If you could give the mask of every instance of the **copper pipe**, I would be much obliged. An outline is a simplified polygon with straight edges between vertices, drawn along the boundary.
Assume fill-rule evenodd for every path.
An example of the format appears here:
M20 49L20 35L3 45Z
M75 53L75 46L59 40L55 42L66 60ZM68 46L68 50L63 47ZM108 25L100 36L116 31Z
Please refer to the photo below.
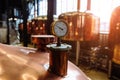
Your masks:
M91 0L87 0L87 10L91 10Z
M80 11L80 0L78 0L77 3L77 11Z

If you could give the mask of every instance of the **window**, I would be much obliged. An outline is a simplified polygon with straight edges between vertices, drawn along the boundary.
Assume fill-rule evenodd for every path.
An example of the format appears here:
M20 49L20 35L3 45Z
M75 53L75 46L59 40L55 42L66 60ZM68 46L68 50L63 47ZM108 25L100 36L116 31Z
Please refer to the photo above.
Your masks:
M109 22L111 15L112 12L115 7L119 6L120 2L120 0L91 0L91 12L97 16L100 17L101 24L100 29L102 32L105 28L105 31L109 31ZM61 13L70 12L77 11L77 6L78 0L56 0L56 8L57 6L56 10L57 8L56 13L57 14L53 16L57 18ZM39 3L39 10L40 8L39 12L39 16L46 16L47 14L47 0L40 0ZM83 12L87 10L87 0L80 0L80 11Z

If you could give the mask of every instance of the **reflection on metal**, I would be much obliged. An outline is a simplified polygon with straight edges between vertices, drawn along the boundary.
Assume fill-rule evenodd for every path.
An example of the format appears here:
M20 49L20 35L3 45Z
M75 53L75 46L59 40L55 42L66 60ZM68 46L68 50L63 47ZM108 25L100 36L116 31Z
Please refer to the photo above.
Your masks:
M118 45L115 45L113 57L113 61L118 64L120 64L120 44L116 44Z
M44 66L49 63L49 53L45 52L45 53L37 51L33 48L20 47L1 44L0 45L0 80L72 80L70 79L75 80L89 80L89 78L78 68L73 64L72 63L68 61L68 73L66 77L61 77L57 75L51 73L47 71L45 67ZM32 53L32 52L26 55L23 51L22 53L21 49L29 50L31 51L35 51L35 53ZM8 57L8 55L11 55L15 57ZM18 63L22 63L23 61L23 64L22 65ZM24 62L25 60L25 64ZM14 61L15 60L17 61Z
M32 20L31 29L31 34L35 34L33 35L38 34L46 34L45 27L45 26L47 19L46 17L38 17Z
M31 35L32 39L32 43L36 45L37 46L37 50L43 52L47 51L46 45L50 43L56 42L55 41L55 36L51 35Z
M87 12L68 12L66 13L62 13L59 17L59 19L63 19L67 21L65 22L68 22L69 26L69 31L68 35L63 38L63 39L68 40L73 40L86 41L90 41L94 40L95 41L99 39L99 25L100 21L99 18L91 13Z
M120 14L119 16L120 12L120 6L116 8L113 12L111 16L110 23L110 27L109 40L109 45L113 50L114 45L119 44L120 44L120 37L119 39L120 35Z
M51 44L46 46L49 48L51 52L49 57L50 59L50 64L49 71L60 76L66 76L67 75L68 63L68 54L70 53L68 53L71 48L71 46L66 44L61 44L61 46L57 46L57 44Z
M30 73L25 73L22 75L22 79L25 80L31 80L29 79L33 80L37 80L38 79L34 76L29 74Z

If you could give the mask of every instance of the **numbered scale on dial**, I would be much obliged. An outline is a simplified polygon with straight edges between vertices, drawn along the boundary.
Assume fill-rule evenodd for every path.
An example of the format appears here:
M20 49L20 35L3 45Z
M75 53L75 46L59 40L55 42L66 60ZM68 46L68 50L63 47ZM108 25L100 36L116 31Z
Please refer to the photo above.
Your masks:
M52 24L52 34L56 36L58 38L57 41L57 46L61 46L61 37L65 37L63 36L67 35L69 28L68 30L69 26L68 28L68 23L66 21L62 20L57 20L59 21L54 21Z
M68 25L66 21L62 20L59 20L52 23L52 33L57 37L61 37L65 36L68 32Z

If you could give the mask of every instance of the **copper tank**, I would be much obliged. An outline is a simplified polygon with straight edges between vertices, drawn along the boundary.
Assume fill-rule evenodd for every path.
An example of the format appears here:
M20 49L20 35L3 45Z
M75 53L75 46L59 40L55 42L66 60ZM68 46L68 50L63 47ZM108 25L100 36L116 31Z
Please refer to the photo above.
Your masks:
M96 16L91 13L87 12L69 12L65 13L62 13L59 17L59 19L63 19L67 21L69 25L69 31L68 35L64 37L64 39L69 40L77 40L86 41L90 41L95 40L93 41L99 40L99 24L100 22L99 17Z
M110 31L108 41L109 39L109 46L112 52L111 53L111 57L115 63L116 63L120 64L120 6L116 8L115 9L112 14L111 16L110 23Z

